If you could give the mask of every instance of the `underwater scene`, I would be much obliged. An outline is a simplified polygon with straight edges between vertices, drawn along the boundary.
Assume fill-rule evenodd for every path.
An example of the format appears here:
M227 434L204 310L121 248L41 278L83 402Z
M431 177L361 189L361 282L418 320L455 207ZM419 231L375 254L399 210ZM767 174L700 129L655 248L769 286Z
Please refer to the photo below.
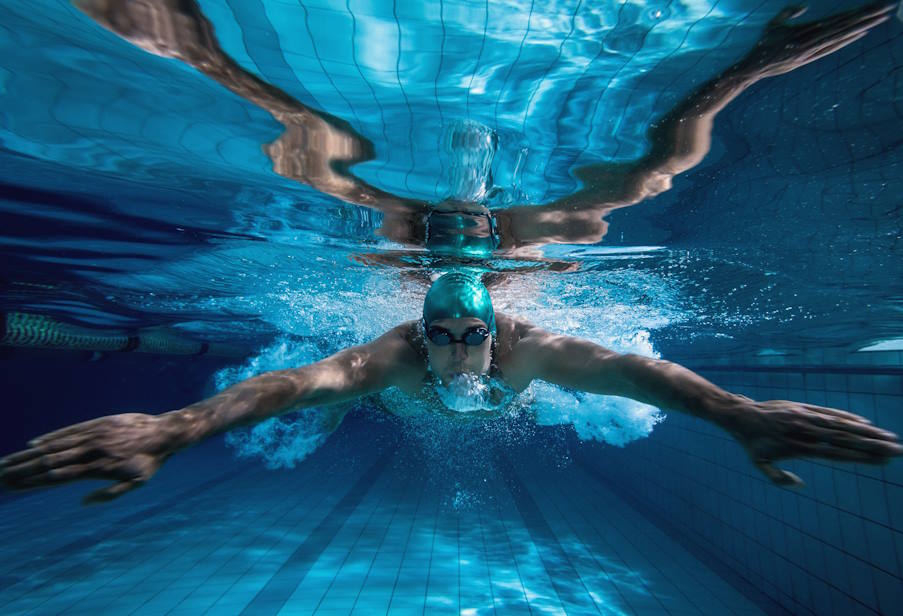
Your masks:
M0 0L0 594L0 614L273 614L848 615L900 613L903 602L903 210L903 6L891 2L731 0Z

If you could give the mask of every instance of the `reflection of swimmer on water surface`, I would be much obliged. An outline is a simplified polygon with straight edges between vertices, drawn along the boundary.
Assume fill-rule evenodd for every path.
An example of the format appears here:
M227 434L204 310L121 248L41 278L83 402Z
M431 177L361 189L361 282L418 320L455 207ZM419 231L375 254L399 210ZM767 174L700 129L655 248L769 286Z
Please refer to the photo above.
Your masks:
M753 84L765 78L780 75L835 52L866 35L870 29L888 19L894 7L875 3L810 23L792 23L804 9L786 8L769 23L758 42L741 60L697 88L648 129L650 151L633 163L606 163L577 168L575 174L584 186L573 194L544 205L517 205L492 210L489 217L495 229L493 252L514 259L521 251L552 243L593 244L603 240L608 226L602 218L613 210L635 204L670 189L673 177L698 165L710 149L713 122L717 113ZM244 70L220 48L211 25L194 0L75 0L76 5L100 24L133 43L157 55L179 59L269 113L286 128L282 136L263 148L273 163L274 171L346 202L380 210L385 216L379 233L396 242L436 250L436 238L428 235L431 211L471 213L480 218L487 210L474 193L474 200L441 205L399 197L371 185L350 173L353 165L374 159L374 145L344 120L302 104L282 90ZM466 238L460 256L467 258L476 242ZM451 239L441 246L452 252L460 240ZM479 252L491 248L488 244L479 246Z
M497 263L489 268L489 259L493 257L500 242L497 221L488 208L477 209L471 204L469 209L448 200L438 204L424 218L424 242L426 250L422 255L410 250L385 250L378 252L358 254L352 257L356 262L370 266L378 265L399 268L405 278L429 284L431 271L464 266L484 270L483 281L490 288L506 280L511 273L526 273L538 271L571 272L579 268L579 262L548 259L537 249L525 249L518 251L517 264L500 269Z
M457 413L497 413L535 380L583 392L630 398L662 409L690 414L718 425L734 437L748 452L753 463L770 479L780 485L801 485L798 477L773 465L776 461L796 457L819 458L850 462L883 463L903 452L896 435L873 426L867 419L844 411L784 400L757 401L725 391L678 364L631 354L619 354L587 340L551 333L520 319L495 313L488 291L478 280L459 271L438 278L425 297L422 319L400 324L370 343L349 348L317 362L292 369L269 372L241 382L204 401L161 415L133 413L103 417L62 429L30 441L29 448L0 460L0 480L11 490L44 487L82 479L104 479L116 482L88 496L93 501L112 499L146 482L172 454L217 434L304 407L325 432L336 428L346 410L345 402L393 388L428 404L423 407L434 412L440 404Z

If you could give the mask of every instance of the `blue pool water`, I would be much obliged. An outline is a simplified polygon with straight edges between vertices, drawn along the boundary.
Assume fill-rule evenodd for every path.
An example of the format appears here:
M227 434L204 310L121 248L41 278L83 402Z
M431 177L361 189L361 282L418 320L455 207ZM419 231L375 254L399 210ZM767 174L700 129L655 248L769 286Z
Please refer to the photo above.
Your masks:
M757 399L791 399L850 410L903 434L903 246L903 23L895 16L828 57L752 85L718 113L705 155L652 194L605 208L572 205L590 186L616 186L626 169L658 151L653 134L671 112L744 57L785 4L775 1L538 2L269 0L0 2L0 309L5 327L26 319L26 333L0 346L4 394L0 454L19 450L36 434L108 413L175 410L256 373L306 364L419 316L429 277L456 266L487 273L495 309L614 349L679 361L726 389ZM103 506L82 508L83 483L30 493L0 492L0 614L423 614L892 614L903 601L903 462L877 466L810 460L784 463L807 483L796 492L770 485L728 433L700 420L613 397L585 395L537 382L497 420L455 424L393 391L361 401L327 439L303 412L230 433L172 458L144 488ZM816 21L860 5L819 0L799 21ZM455 228L491 222L497 234L464 240ZM461 204L482 203L492 215L465 216ZM76 345L88 335L103 337L111 347Z

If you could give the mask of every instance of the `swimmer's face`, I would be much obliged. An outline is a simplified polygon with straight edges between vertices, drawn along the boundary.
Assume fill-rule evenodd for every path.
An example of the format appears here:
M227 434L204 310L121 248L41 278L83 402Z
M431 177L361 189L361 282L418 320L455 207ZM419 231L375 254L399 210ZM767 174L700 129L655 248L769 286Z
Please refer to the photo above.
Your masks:
M451 381L455 375L463 373L480 374L488 373L491 360L491 352L492 336L490 335L478 346L467 345L462 342L453 342L444 346L436 345L427 338L426 342L430 368L445 384ZM452 319L438 319L430 323L430 327L439 327L450 333L453 338L460 339L471 329L479 327L488 329L487 324L480 319L471 317Z

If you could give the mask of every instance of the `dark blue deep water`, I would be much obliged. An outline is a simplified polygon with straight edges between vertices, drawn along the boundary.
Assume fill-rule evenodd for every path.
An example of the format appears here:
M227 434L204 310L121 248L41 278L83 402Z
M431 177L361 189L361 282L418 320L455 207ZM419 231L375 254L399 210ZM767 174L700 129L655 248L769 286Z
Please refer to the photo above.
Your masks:
M614 349L681 362L722 387L755 399L790 399L849 410L899 434L903 425L903 8L850 27L860 3L817 1L792 22L771 22L786 6L777 0L530 1L430 0L0 0L0 455L23 449L29 439L59 427L113 413L174 411L254 374L307 364L419 316L430 277L457 267L484 275L496 309ZM430 413L396 392L360 401L328 439L310 426L311 409L230 433L174 456L146 486L106 505L82 507L87 482L32 492L0 491L0 613L5 614L798 614L893 614L903 605L903 461L880 466L807 459L785 462L807 485L794 491L771 485L727 432L701 420L617 398L585 395L537 382L509 414L489 422L456 422ZM749 67L781 36L771 53L821 56L749 79ZM714 124L694 124L708 110Z

